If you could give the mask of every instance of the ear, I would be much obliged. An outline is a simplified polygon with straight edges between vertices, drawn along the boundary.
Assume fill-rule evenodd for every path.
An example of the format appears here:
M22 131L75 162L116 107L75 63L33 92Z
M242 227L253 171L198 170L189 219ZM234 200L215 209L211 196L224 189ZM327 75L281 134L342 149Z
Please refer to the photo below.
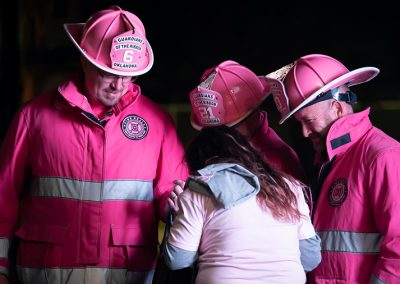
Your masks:
M331 109L333 114L338 118L343 117L341 116L345 115L345 111L344 102L338 101L333 99L331 103Z

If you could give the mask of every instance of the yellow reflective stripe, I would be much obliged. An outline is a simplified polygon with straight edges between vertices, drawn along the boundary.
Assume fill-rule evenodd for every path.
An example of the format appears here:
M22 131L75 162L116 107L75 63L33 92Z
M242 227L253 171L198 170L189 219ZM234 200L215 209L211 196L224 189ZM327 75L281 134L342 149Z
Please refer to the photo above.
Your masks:
M8 258L9 243L9 239L1 238L0 239L0 258Z
M321 240L321 250L329 252L339 252L362 253L379 253L382 236L380 233L365 233L342 231L319 231L317 232Z
M69 268L61 269L57 268L37 269L21 267L19 265L18 269L18 273L23 283L57 283L72 284L79 283L83 284L104 283L140 283L151 284L154 272L154 270L137 272L135 271L129 271L126 269L96 268L93 267L89 268Z
M153 185L152 181L132 180L109 180L102 182L92 182L73 179L54 177L41 177L32 182L31 191L33 196L63 198L69 199L91 201L118 200L128 200L153 201Z

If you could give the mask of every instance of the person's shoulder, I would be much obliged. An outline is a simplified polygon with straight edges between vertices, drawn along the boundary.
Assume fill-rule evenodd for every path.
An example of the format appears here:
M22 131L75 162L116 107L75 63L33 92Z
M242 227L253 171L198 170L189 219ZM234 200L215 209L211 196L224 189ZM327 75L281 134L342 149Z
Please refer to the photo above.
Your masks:
M55 89L50 89L52 90L47 90L38 95L37 95L22 103L21 106L22 109L34 109L38 107L42 107L49 104L53 103L58 93Z
M157 102L156 102L152 99L142 94L141 97L141 103L150 110L153 111L154 111L162 115L169 115L168 111L167 110L167 106L168 105Z
M400 147L400 142L381 129L373 125L371 132L369 134L370 140L367 140L366 143L370 143L372 148L373 147L377 149L377 150L395 147L397 148Z
M400 142L391 136L390 135L390 134L385 132L381 129L373 125L373 132L372 136L377 140L381 142L382 143L378 143L378 145L382 144L383 145L393 145L399 147L400 147Z
M362 140L363 148L362 146L363 151L367 156L370 161L374 160L379 157L383 158L384 157L388 157L389 159L394 158L390 155L400 156L400 142L398 141L382 130L374 126L368 133L366 139Z
M141 95L140 100L140 115L141 115L145 116L147 121L148 120L154 122L158 125L163 126L161 125L168 126L174 124L172 114L167 110L167 106L157 103L151 99L143 95Z
M205 208L208 203L214 204L214 200L213 196L210 191L205 190L203 191L199 191L193 188L193 183L191 186L185 189L179 197L182 201L186 200L186 202L188 202L192 204L196 204L199 208Z

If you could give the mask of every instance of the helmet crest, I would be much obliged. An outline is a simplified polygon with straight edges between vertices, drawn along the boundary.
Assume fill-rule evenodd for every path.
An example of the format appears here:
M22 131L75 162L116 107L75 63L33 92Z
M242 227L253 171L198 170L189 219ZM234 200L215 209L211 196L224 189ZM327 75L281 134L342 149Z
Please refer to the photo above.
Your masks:
M154 57L151 47L146 38L144 27L141 20L135 15L116 6L111 7L111 8L99 11L90 17L86 23L64 24L64 28L72 41L86 59L98 68L112 74L124 76L135 76L143 74L149 71L153 65Z

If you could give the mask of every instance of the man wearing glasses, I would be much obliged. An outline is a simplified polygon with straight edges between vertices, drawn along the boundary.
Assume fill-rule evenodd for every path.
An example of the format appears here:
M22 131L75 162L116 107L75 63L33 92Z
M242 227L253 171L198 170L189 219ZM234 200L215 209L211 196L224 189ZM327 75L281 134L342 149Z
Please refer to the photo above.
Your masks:
M19 239L17 258L17 279L23 283L151 283L157 258L159 220L166 218L168 208L167 200L175 179L187 179L187 170L183 160L183 148L171 117L157 105L142 94L139 86L133 83L137 77L149 71L153 64L153 52L147 40L142 22L133 14L116 6L95 13L86 23L66 24L65 29L71 40L81 53L82 73L61 84L58 89L37 97L21 107L15 117L4 141L0 158L0 284L14 281L10 268L9 251L15 236Z

